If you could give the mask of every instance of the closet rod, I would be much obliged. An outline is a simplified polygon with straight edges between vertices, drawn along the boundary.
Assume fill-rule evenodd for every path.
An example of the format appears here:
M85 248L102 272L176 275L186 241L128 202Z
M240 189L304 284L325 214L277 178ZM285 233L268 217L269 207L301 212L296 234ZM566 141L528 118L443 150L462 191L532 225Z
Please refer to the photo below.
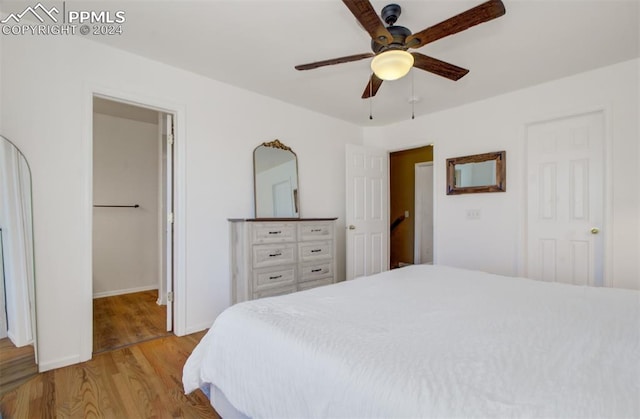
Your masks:
M141 207L137 204L133 205L93 205L93 207L105 207L122 208L137 208Z

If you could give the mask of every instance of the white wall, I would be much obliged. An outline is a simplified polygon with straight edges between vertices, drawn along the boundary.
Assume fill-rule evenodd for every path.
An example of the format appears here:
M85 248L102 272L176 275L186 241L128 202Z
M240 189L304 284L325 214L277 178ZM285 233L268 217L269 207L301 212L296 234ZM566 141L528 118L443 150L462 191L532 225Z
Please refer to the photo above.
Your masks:
M434 143L436 262L511 275L522 275L524 259L524 137L526 124L551 118L601 109L605 111L610 155L605 156L611 170L610 174L604 174L609 190L605 204L609 210L609 225L606 262L607 280L615 287L640 288L640 268L638 263L640 206L638 188L631 186L640 184L638 115L639 111L639 61L637 59L541 85L389 126L364 129L364 140L366 144L391 150ZM445 158L500 150L507 150L507 192L501 193L449 196L445 194ZM481 220L466 220L466 209L481 209Z
M93 203L101 205L139 205L139 208L107 208L99 207L93 209L93 297L101 297L158 288L160 275L159 232L159 168L160 138L158 125L129 119L94 113L93 120Z
M90 356L91 348L91 234L91 93L96 90L136 100L144 104L161 104L163 108L178 111L176 146L183 162L177 170L182 179L184 203L176 217L182 224L183 264L179 271L185 278L185 286L176 288L176 331L187 334L208 327L216 316L230 304L228 217L253 217L252 149L263 142L278 139L292 148L298 156L301 209L302 217L339 217L337 245L339 277L344 276L344 143L361 143L361 129L356 126L311 112L184 71L76 37L14 36L3 39L1 65L2 132L14 140L27 156L33 169L39 354L41 371L82 361Z

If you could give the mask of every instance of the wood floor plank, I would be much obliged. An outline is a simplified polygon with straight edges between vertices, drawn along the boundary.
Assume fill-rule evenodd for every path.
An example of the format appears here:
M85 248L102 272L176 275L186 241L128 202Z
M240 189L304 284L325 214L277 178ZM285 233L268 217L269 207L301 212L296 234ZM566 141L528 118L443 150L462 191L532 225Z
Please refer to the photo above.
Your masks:
M166 306L157 305L158 294L157 290L146 291L93 299L93 352L98 353L159 337L172 334L166 331Z
M208 400L200 390L188 395L184 394L181 381L182 369L188 356L205 333L204 332L182 337L170 336L99 354L87 362L39 374L24 384L0 397L0 413L3 418L85 418L89 417L106 418L220 418L210 405Z
M37 366L35 363L35 356L32 344L21 347L15 347L9 338L4 338L0 340L0 395L4 394L37 374Z

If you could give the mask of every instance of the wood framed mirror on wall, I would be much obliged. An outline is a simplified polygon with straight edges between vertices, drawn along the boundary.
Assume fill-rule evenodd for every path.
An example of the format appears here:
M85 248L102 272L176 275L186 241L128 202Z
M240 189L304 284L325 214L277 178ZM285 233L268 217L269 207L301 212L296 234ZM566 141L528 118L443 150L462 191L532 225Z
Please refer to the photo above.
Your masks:
M446 159L447 178L447 195L494 192L506 192L506 151L493 152Z

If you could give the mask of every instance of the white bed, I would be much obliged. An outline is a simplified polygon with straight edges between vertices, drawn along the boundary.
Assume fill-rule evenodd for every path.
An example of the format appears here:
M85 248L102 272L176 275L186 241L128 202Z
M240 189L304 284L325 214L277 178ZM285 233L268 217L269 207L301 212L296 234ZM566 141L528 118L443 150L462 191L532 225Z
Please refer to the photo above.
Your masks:
M293 418L338 417L342 418L395 417L541 417L610 418L640 417L640 295L638 291L574 286L501 276L447 267L418 265L293 294L236 304L222 313L188 359L184 369L183 384L186 392L213 386L212 404L223 412L237 412L250 417Z

